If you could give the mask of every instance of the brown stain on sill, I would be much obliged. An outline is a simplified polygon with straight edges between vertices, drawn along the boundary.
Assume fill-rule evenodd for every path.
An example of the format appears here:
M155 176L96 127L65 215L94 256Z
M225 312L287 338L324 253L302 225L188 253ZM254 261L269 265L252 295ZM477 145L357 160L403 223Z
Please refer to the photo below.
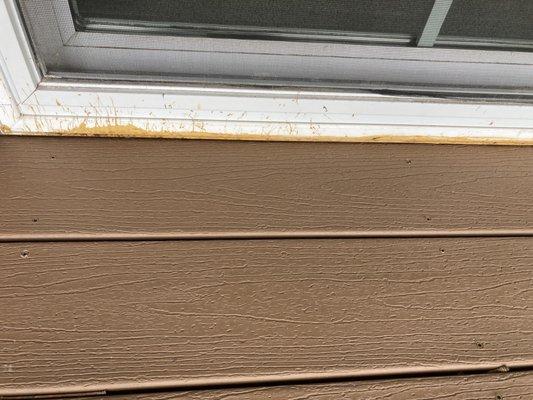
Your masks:
M12 132L11 128L9 126L2 124L0 124L0 133L5 134L11 134Z
M13 132L8 126L0 125L0 131L6 134L25 136L56 136L79 137L105 137L138 138L183 139L235 140L254 141L281 141L304 142L343 142L366 143L408 143L431 144L452 144L529 146L533 145L533 139L494 138L480 137L444 137L417 135L366 135L354 137L329 135L325 136L314 135L298 136L294 134L268 134L240 133L236 134L211 132L202 130L192 131L147 130L131 124L88 127L85 122L75 127L67 130L52 132Z

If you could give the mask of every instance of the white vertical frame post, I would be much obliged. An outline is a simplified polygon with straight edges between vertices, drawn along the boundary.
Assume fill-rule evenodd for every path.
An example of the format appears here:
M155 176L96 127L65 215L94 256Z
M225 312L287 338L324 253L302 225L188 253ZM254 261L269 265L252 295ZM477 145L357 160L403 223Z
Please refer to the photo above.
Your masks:
M417 43L418 47L433 47L438 36L445 19L451 7L453 0L435 0L435 2L431 12L426 22L425 26L421 35Z

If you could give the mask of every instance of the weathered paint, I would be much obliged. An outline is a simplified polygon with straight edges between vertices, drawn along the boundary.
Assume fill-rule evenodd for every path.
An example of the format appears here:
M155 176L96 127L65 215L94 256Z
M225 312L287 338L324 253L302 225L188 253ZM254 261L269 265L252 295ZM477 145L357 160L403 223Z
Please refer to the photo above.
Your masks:
M3 134L11 134L21 136L46 136L101 137L142 138L179 139L237 140L258 141L324 142L382 143L410 143L433 144L508 145L515 145L528 146L533 145L533 138L518 139L514 138L471 137L463 136L454 137L446 136L402 135L387 134L379 135L342 136L338 135L301 135L296 132L292 134L262 133L232 133L212 132L203 130L201 123L197 123L199 130L192 131L147 130L132 124L113 124L101 126L89 126L84 122L73 128L59 131L44 132L14 131L7 125L1 125L0 129ZM287 124L288 130L292 129L291 124Z
M481 102L477 103L421 98L412 98L344 93L336 94L249 90L237 93L216 89L201 91L183 88L158 88L168 92L158 93L145 87L146 93L135 93L135 87L68 88L51 86L45 83L23 103L11 105L0 104L0 123L4 125L3 134L31 135L157 138L282 141L465 144L533 145L533 106L526 104Z

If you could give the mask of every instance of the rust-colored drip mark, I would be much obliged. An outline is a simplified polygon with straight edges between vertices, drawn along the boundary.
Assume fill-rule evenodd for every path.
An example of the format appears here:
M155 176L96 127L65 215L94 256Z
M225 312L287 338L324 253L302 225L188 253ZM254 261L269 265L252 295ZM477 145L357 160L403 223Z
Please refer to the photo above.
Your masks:
M12 129L8 126L4 124L0 124L0 134L10 134L12 133Z

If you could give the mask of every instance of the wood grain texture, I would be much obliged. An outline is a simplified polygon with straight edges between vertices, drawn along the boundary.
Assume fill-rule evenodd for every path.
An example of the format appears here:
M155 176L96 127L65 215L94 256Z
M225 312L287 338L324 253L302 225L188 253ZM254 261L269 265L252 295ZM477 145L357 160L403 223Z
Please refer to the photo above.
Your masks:
M364 232L426 230L533 229L533 147L455 146L374 144L249 142L0 137L0 236L19 234L28 235L78 233L144 233L291 232L313 231L330 232L345 231Z
M82 400L172 400L176 399L229 400L340 400L344 399L355 400L429 400L442 399L465 400L528 400L533 398L533 373L519 373L504 375L496 374L477 376L407 379L383 381L340 383L330 384L266 387L238 389L210 390L168 393L159 393L116 396L110 397L87 397Z
M291 240L34 243L0 243L0 358L1 362L0 393L13 389L81 385L104 387L110 383L256 376L319 372L364 371L377 369L467 364L533 362L533 285L533 238L526 238Z

